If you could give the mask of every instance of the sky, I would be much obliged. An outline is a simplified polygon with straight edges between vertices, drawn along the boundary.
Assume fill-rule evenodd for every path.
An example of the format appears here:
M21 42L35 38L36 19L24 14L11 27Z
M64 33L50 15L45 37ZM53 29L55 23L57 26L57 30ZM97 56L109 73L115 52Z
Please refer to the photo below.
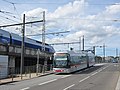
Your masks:
M45 32L48 33L63 32L70 31L66 33L52 34L45 35L45 39L46 43L50 44L57 43L66 43L77 42L81 41L79 40L84 34L85 44L85 49L92 49L93 46L96 46L96 55L103 55L103 48L98 47L100 46L104 46L102 45L105 44L105 48L106 56L116 56L116 48L119 50L118 54L120 54L120 38L120 0L0 0L0 26L4 25L17 23L21 23L23 19L23 14L25 14L26 18L26 22L40 20L44 19L43 18L43 13L41 12L45 11L45 21L46 19L45 26ZM36 23L34 24L26 25L25 35L28 37L41 41L41 35L37 36L27 36L30 35L41 34L42 28L42 23ZM68 50L71 46L75 50L79 50L81 45L77 44L70 44L68 48L68 45L56 45L52 46L54 47L56 51L63 50ZM21 26L16 26L12 27L9 27L3 28L4 30L21 35Z

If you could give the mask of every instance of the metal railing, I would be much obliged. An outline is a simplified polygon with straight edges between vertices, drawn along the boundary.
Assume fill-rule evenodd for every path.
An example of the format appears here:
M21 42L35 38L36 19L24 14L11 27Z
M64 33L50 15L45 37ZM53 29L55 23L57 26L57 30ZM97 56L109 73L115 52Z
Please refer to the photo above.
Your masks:
M53 65L49 65L45 66L45 71L43 74L43 70L42 72L44 66L39 64L37 68L37 65L31 66L24 66L24 71L22 75L22 77L23 75L22 80L29 79L36 77L38 77L42 75L49 74L53 73L52 66ZM8 82L19 81L21 80L20 69L21 68L9 67L8 69L9 73L8 71L8 76L3 76L6 74L3 74L0 70L0 84Z
M36 74L37 77L38 75L43 73L42 69L43 71L43 65L39 64L37 68L37 65L31 66L24 66L23 77L25 74L25 76L29 74ZM8 72L9 70L7 77L12 77L20 76L20 68L18 67L8 67ZM45 73L51 71L52 71L52 64L48 64L50 65L45 65ZM6 77L7 76L2 76L4 75L1 71L0 74L0 78Z

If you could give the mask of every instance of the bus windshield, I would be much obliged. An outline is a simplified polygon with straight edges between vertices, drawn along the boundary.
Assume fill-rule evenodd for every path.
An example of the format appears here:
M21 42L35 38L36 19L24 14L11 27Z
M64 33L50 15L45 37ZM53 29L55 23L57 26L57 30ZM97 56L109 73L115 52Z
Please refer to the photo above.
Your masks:
M67 54L56 54L54 58L54 67L61 68L63 68L67 67L67 63L68 59L67 58Z

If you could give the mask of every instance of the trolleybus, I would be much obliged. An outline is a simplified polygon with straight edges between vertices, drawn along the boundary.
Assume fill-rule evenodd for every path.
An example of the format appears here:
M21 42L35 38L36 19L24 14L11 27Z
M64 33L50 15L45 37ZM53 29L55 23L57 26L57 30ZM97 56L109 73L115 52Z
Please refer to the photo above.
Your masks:
M95 60L94 57L95 57L93 53L92 52L78 51L80 52L72 51L66 51L64 52L56 52L54 55L53 65L53 69L54 73L69 73L74 72L78 70L92 66L95 64Z

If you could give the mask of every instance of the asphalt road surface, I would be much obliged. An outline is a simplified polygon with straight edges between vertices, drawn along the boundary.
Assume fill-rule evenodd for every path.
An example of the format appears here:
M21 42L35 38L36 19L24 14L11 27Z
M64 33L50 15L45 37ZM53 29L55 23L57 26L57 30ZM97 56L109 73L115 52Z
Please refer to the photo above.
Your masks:
M115 90L117 83L120 72L120 65L117 63L111 64L98 64L93 67L86 69L80 71L72 74L66 75L54 75L54 74L37 78L36 78L29 80L22 81L8 84L0 86L0 90Z

